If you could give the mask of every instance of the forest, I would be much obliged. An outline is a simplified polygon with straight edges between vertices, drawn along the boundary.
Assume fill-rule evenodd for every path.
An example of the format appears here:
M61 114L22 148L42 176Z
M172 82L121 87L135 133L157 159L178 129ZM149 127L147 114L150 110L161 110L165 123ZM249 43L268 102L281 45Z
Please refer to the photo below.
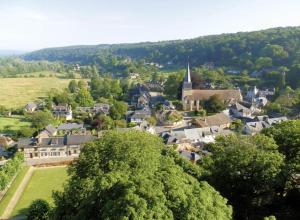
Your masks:
M44 49L23 55L26 60L41 60L73 62L79 62L83 64L91 64L111 55L134 58L135 59L143 59L150 62L155 62L163 64L171 63L186 66L188 56L191 64L197 66L207 62L213 62L217 65L239 67L244 68L255 67L257 60L262 57L267 57L271 58L274 65L286 65L291 66L299 61L300 37L300 27L289 27L285 28L275 28L266 30L251 32L241 32L241 33L206 36L188 40L166 41L154 43L146 42L147 43L127 44L101 45L89 46L76 46Z
M105 72L132 72L143 64L153 63L162 65L165 69L184 68L188 60L193 67L198 67L205 64L213 65L215 67L224 67L239 70L253 71L277 67L282 68L287 71L287 80L293 88L300 87L300 81L299 72L300 66L300 27L288 27L286 28L276 28L251 32L243 32L232 34L226 34L207 36L186 40L166 41L153 43L147 42L143 43L85 46L75 46L44 49L23 55L24 60L37 60L60 61L68 63L78 63L82 65L95 65L101 70Z

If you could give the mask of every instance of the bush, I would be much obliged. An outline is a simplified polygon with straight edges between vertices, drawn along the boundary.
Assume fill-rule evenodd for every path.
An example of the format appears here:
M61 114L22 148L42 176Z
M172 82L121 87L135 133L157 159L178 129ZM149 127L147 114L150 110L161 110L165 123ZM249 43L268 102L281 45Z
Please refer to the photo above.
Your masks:
M27 218L29 220L48 220L49 218L50 208L51 210L50 206L47 201L40 199L36 199L38 200L34 200L31 204L28 211Z
M207 99L204 103L205 110L210 113L218 113L222 111L226 108L226 106L219 96L218 95L215 95L211 96L208 100Z
M172 100L172 104L175 106L176 110L180 110L179 111L183 110L183 106L181 101L177 100L173 101Z

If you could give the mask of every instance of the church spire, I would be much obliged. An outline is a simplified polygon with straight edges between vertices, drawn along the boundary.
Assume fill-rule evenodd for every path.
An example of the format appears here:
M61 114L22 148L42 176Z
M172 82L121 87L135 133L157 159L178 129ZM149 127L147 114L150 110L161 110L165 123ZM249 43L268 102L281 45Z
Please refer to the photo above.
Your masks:
M185 77L185 82L187 83L191 83L191 79L190 72L189 62L188 61L187 71Z
M185 90L190 90L192 89L192 85L190 71L189 62L188 62L186 74L183 82L183 86L182 89Z

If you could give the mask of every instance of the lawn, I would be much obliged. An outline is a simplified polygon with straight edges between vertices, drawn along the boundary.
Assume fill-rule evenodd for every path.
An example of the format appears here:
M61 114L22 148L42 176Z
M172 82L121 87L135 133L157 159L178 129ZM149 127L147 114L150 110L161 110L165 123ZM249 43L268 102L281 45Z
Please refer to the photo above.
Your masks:
M21 127L26 126L30 126L30 122L27 122L24 117L0 117L0 131L6 129L4 130L9 130L16 131L20 129Z
M26 214L27 209L33 200L38 199L43 199L47 201L51 204L53 204L52 194L53 190L62 190L64 184L68 177L67 174L67 167L54 167L52 168L40 168L34 171L32 176L21 197L13 211L12 216L22 215Z
M0 95L0 104L8 108L14 108L23 107L29 102L31 102L43 97L46 97L51 89L56 89L61 90L67 87L70 79L62 79L54 77L47 77L43 78L0 78L0 86L1 90Z
M10 200L14 194L18 187L20 183L23 179L29 168L28 166L24 166L20 171L12 184L8 190L5 195L2 199L0 203L0 215L1 217L3 213Z

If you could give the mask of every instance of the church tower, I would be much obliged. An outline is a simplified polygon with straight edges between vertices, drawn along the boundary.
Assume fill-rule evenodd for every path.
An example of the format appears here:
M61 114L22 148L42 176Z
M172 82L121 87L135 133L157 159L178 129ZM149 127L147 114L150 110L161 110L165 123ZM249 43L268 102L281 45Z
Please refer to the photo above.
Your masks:
M187 96L192 95L192 83L191 79L189 63L188 64L186 74L183 82L182 89L182 99L183 105L184 107L187 103L186 104L184 98Z

